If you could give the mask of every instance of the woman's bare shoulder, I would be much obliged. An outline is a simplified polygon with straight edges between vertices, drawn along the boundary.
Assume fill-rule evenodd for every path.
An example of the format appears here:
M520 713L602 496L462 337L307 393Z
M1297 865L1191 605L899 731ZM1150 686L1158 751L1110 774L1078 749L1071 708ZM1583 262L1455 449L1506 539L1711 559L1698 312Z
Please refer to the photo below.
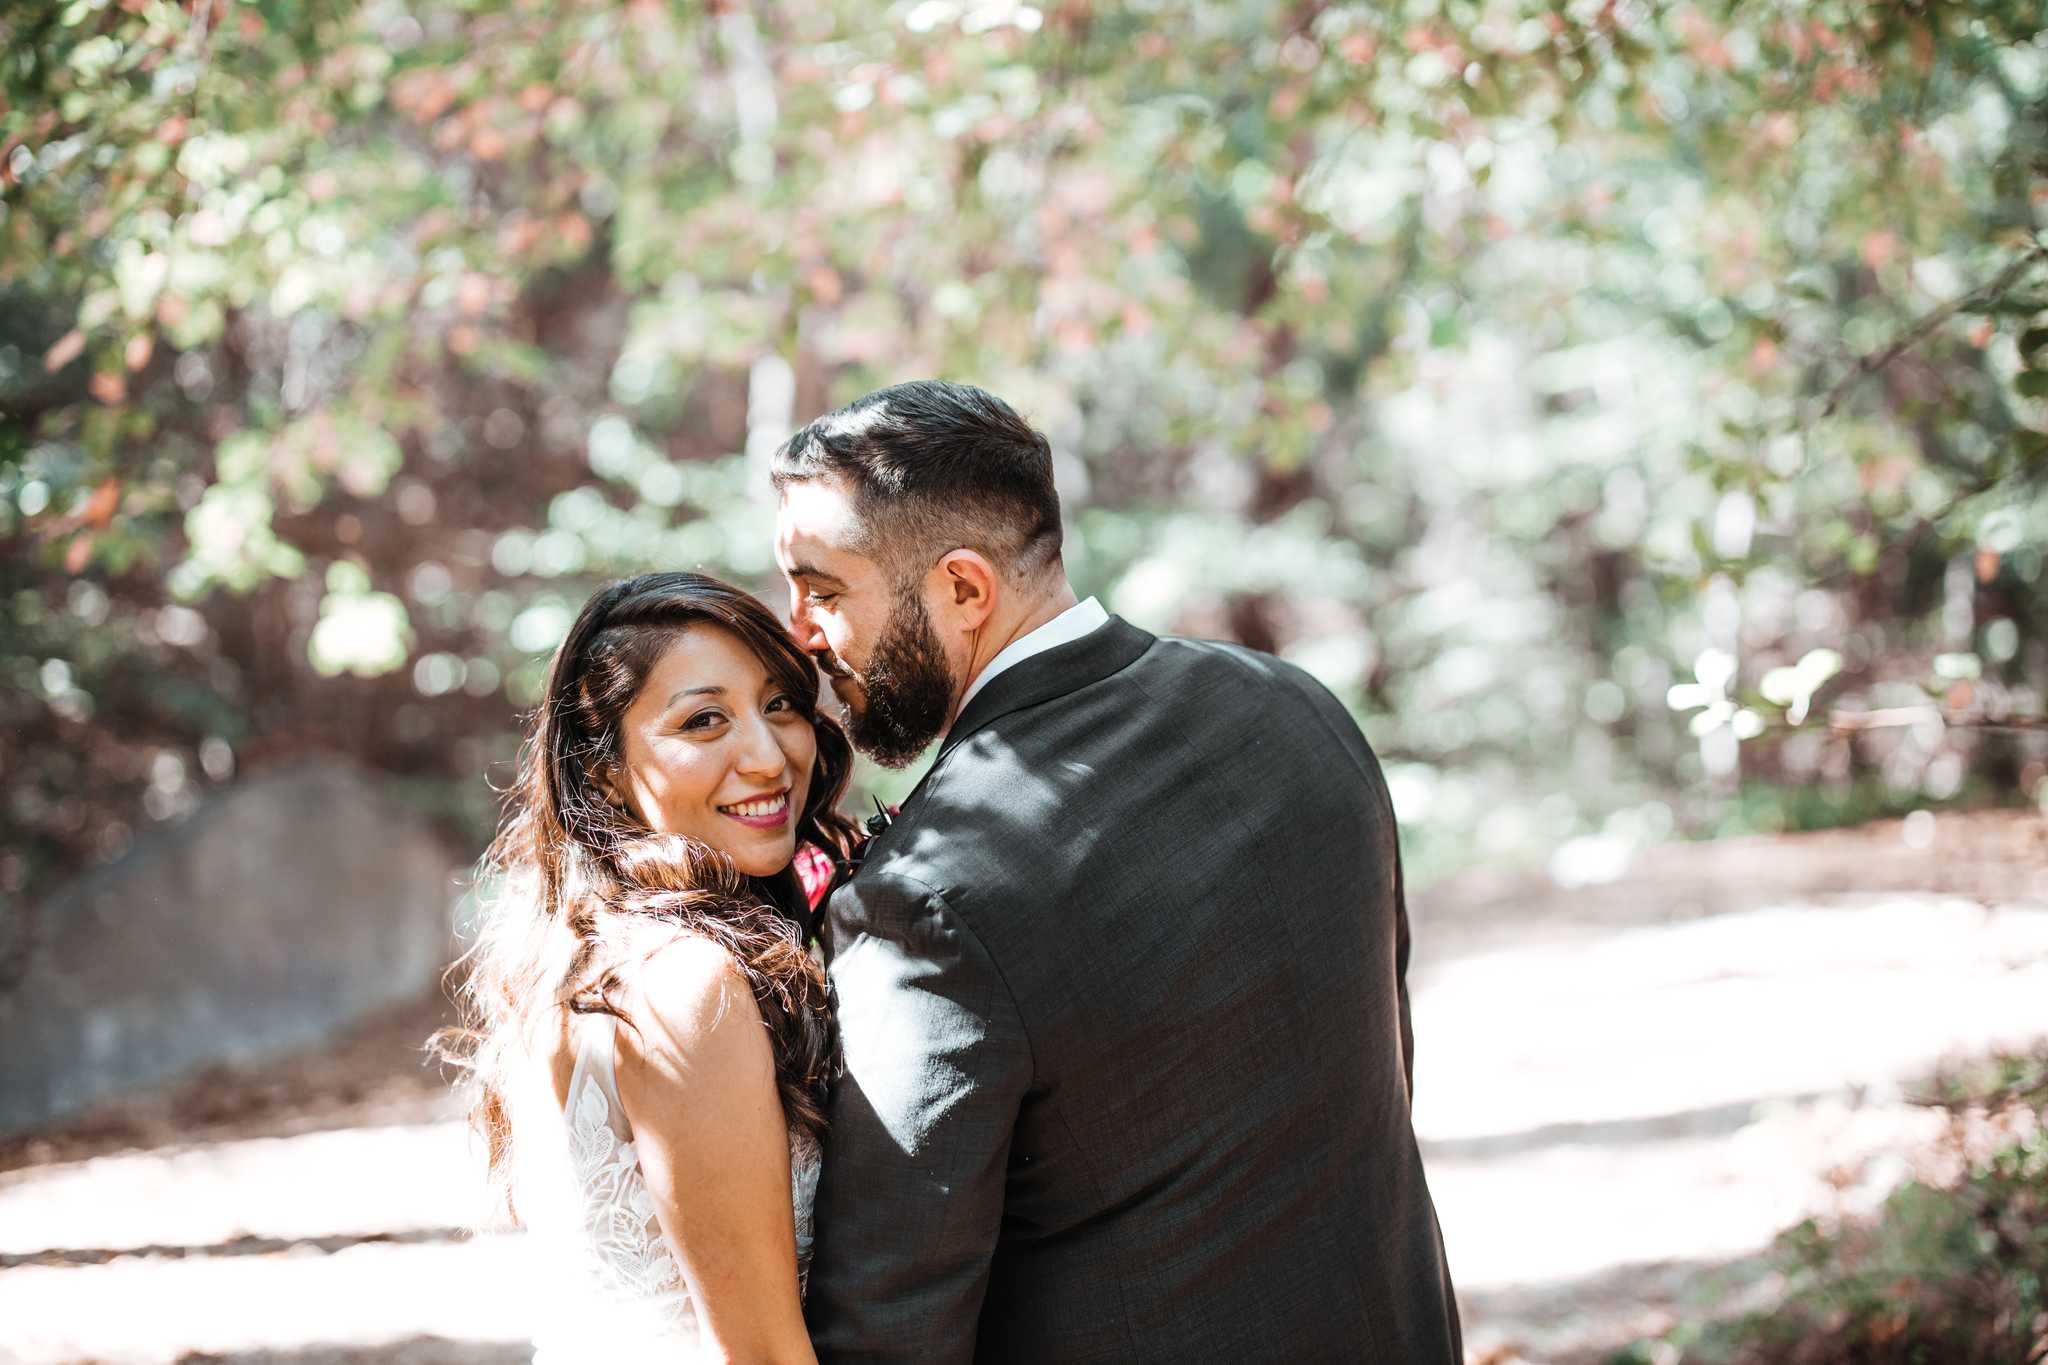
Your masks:
M680 934L637 958L621 973L626 1010L636 1027L620 1031L620 1060L665 1070L674 1066L696 1069L766 1054L766 1038L758 1006L741 964L730 950L707 938L692 934Z

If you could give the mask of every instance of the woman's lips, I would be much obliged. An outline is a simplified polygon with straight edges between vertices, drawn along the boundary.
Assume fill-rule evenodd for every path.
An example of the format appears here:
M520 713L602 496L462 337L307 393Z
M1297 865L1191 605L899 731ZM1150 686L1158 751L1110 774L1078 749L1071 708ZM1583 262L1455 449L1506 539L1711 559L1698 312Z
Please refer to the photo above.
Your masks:
M770 796L718 807L720 813L750 827L760 829L777 829L787 824L790 818L789 793L786 789Z

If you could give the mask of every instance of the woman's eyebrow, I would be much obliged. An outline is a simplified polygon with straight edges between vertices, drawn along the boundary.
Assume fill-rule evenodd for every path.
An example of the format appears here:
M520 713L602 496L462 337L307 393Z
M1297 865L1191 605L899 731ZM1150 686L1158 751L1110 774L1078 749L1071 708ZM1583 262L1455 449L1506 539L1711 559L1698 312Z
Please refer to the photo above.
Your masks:
M719 685L706 685L692 688L681 689L672 694L666 703L666 707L673 707L680 701L687 697L708 694L723 694L726 689Z

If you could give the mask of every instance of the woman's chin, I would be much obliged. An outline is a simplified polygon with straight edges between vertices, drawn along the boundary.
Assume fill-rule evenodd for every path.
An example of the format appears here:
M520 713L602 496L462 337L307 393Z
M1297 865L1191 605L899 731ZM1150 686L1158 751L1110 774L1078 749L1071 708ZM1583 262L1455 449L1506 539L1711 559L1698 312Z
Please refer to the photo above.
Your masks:
M751 841L748 847L727 850L735 865L745 875L760 878L772 877L788 867L795 857L795 840L792 834L784 834L776 838L755 843Z

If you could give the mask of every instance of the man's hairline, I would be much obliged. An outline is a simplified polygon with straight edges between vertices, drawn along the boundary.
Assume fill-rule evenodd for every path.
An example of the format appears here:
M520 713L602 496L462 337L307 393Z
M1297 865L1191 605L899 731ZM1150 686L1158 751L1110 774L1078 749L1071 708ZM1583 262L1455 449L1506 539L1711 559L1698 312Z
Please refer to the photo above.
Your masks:
M849 551L878 565L896 587L917 572L916 560L924 558L930 550L912 547L893 555L885 549L876 523L884 519L867 515L868 507L883 505L881 498L865 490L861 482L850 472L823 466L814 460L809 471L770 470L770 479L779 499L790 485L801 483L833 485L849 502L856 537ZM995 555L988 548L957 541L937 557L962 549L975 554L994 567L1004 580L1024 585L1035 584L1064 570L1063 547L1055 546L1049 556L1038 553L1035 548L1049 536L1058 537L1058 527L1036 533L1020 532L1013 554ZM930 544L935 545L948 537L936 537ZM1005 559L1011 561L1009 569L1002 566Z
M780 500L793 483L836 485L849 501L855 542L848 548L855 554L878 563L886 563L886 556L874 551L879 548L879 541L870 524L870 519L863 515L863 500L857 482L844 472L827 468L819 468L812 472L790 472L770 468L770 478Z
M855 542L848 547L852 552L887 568L897 559L921 557L925 550L913 546L898 554L892 554L884 547L878 524L888 518L869 515L869 508L884 506L882 499L864 491L857 479L842 471L821 468L814 472L803 473L771 471L771 479L779 495L792 483L834 484L849 502ZM980 555L994 564L995 558L985 549L961 541L945 550L964 549ZM942 536L932 539L931 545L948 538ZM907 519L910 514L899 511L896 515ZM1024 549L1033 538L1026 536Z

